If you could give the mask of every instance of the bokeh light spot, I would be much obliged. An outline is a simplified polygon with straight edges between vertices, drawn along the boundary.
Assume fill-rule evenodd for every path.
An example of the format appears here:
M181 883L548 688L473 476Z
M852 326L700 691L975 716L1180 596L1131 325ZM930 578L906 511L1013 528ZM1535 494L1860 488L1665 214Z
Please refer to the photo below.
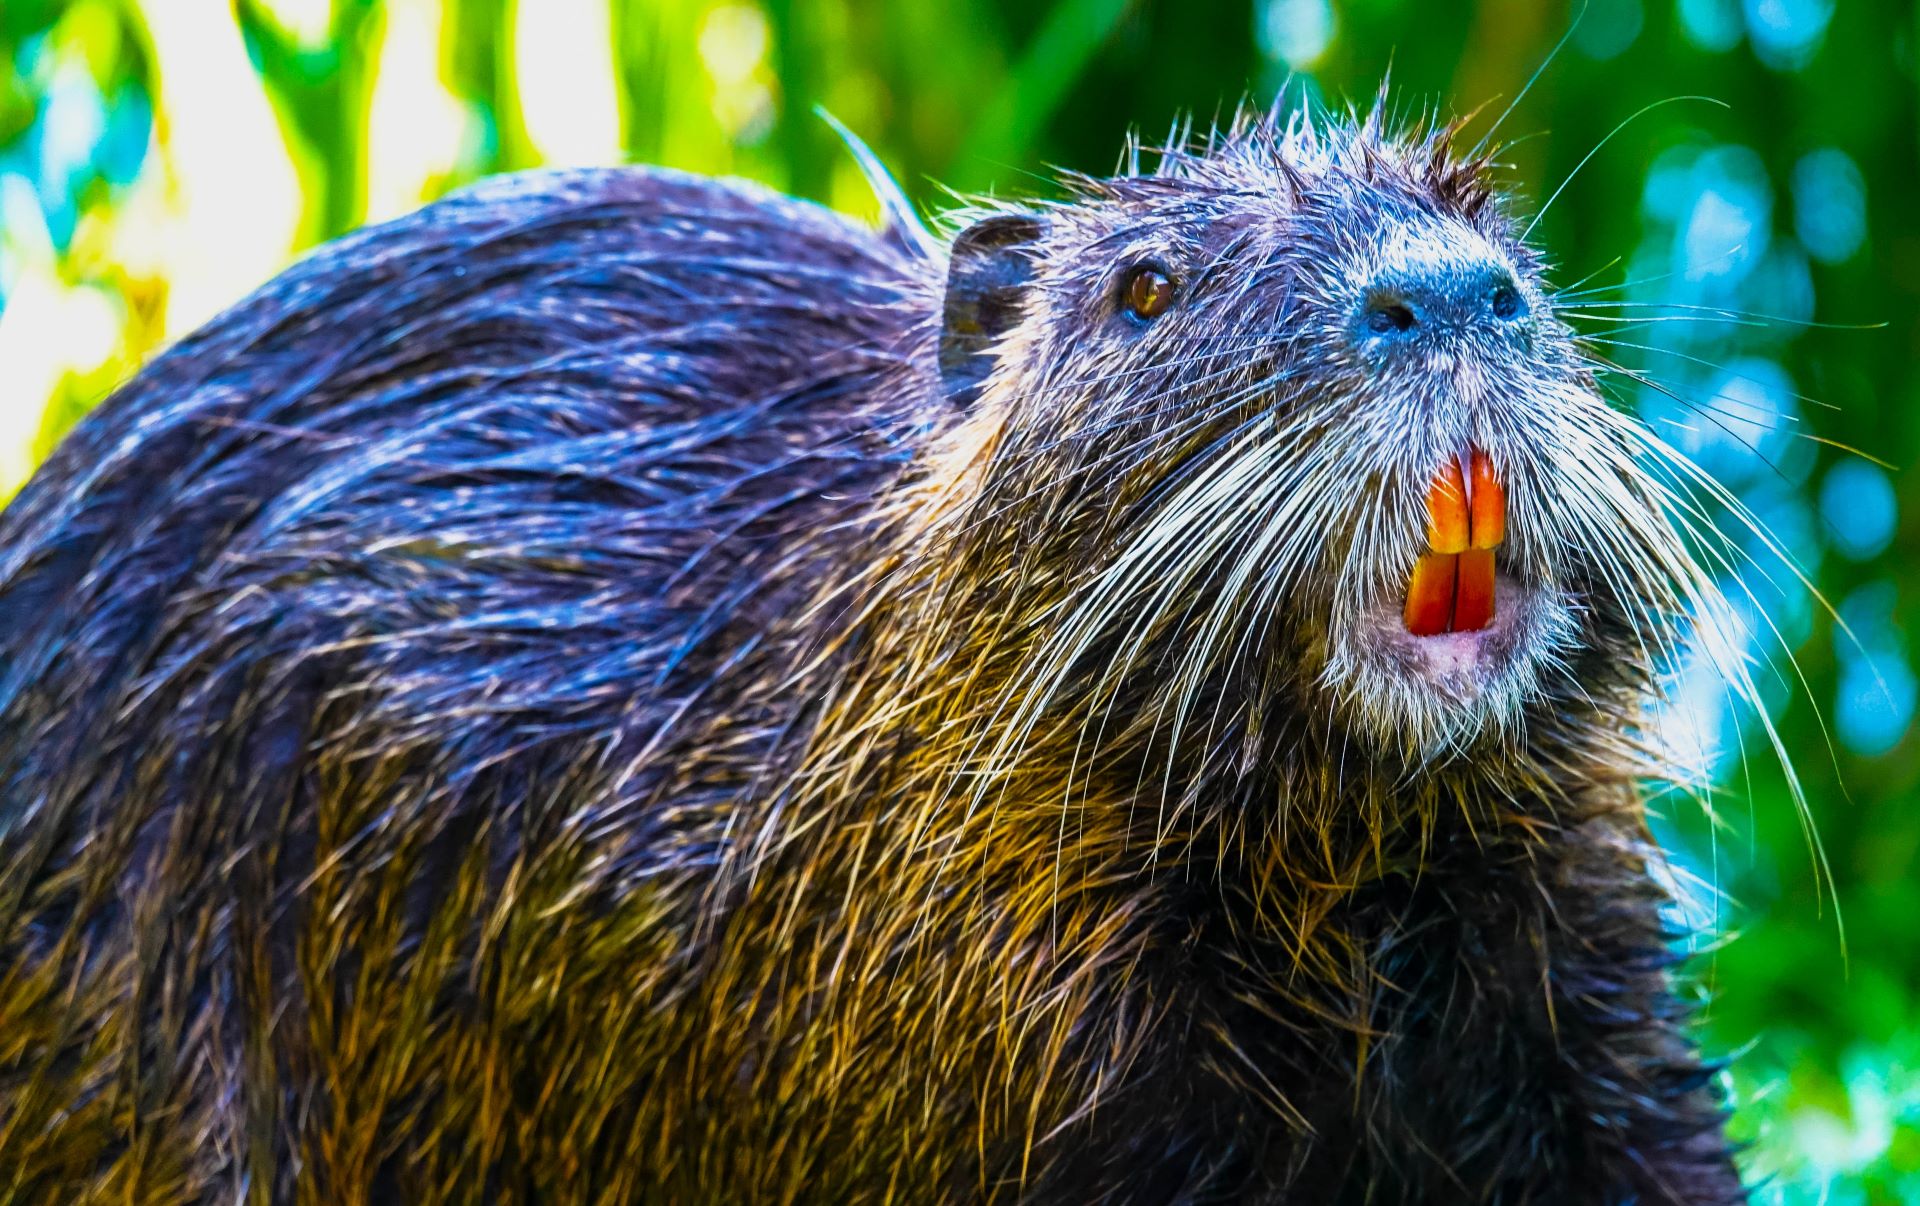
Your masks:
M311 47L325 46L331 26L333 0L264 0L263 5L271 14L278 25L302 44Z
M1846 460L1837 464L1827 473L1821 488L1820 509L1834 547L1847 556L1856 559L1872 558L1883 551L1891 540L1897 520L1897 499L1890 478L1880 467L1863 460Z
M1747 30L1756 55L1763 63L1778 70L1799 70L1817 52L1833 13L1833 0L1744 0Z
M1259 10L1255 33L1265 55L1295 70L1302 70L1314 64L1331 45L1336 31L1336 20L1330 0L1266 0Z
M538 5L524 3L519 6L514 45L525 128L548 166L592 166L617 162L622 158L613 59L604 49L610 41L607 5L593 0L544 0Z
M1693 184L1698 191L1678 235L1686 279L1742 278L1767 249L1770 240L1771 192L1764 166L1749 148L1738 146L1718 146L1700 155L1693 163Z
M702 23L698 39L699 54L713 83L712 112L735 143L752 143L766 136L774 119L775 99L766 77L766 59L772 38L765 15L755 6L735 4L713 8Z
M1793 169L1792 186L1796 235L1811 256L1826 263L1839 263L1852 257L1860 248L1866 236L1866 187L1862 173L1849 156L1835 148L1823 148L1804 155Z
M1760 357L1746 357L1730 362L1723 373L1702 388L1675 387L1644 390L1641 409L1648 420L1658 425L1665 438L1718 480L1734 486L1777 475L1786 447L1794 441L1796 413L1792 380L1776 362Z
M1583 54L1592 59L1603 61L1617 57L1628 49L1640 34L1645 14L1640 0L1591 0L1588 8L1573 31L1573 44Z
M1845 628L1836 626L1833 636L1835 655L1841 669L1836 689L1834 719L1836 733L1846 748L1866 758L1888 753L1905 734L1912 721L1916 697L1920 689L1905 651L1903 636L1894 618L1899 590L1891 581L1879 580L1856 589L1836 609Z
M1676 8L1680 26L1689 42L1701 49L1716 53L1724 53L1739 45L1744 27L1738 0L1678 0Z

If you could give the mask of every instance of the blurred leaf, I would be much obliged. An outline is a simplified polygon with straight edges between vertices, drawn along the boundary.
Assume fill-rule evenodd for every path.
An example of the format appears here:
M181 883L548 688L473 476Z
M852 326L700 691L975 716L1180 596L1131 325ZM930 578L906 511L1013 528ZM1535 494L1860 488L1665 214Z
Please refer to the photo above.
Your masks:
M0 148L4 148L24 134L34 121L37 109L37 100L12 66L10 57L0 64Z

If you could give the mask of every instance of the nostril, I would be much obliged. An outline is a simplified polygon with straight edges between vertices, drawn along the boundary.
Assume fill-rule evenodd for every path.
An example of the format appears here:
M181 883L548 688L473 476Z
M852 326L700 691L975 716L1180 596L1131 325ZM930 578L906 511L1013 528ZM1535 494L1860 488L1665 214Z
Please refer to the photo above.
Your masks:
M1383 334L1408 331L1417 325L1418 320L1412 309L1402 301L1389 297L1377 297L1369 300L1366 310L1366 322L1370 331Z
M1514 286L1503 282L1495 287L1492 295L1491 304L1492 311L1498 319L1509 320L1522 316L1526 309L1524 301Z
M1524 337L1529 310L1528 296L1507 266L1488 259L1458 260L1442 257L1426 262L1410 264L1368 282L1358 297L1359 307L1349 320L1355 337L1385 355L1391 349L1454 339L1473 339L1476 332L1505 339Z

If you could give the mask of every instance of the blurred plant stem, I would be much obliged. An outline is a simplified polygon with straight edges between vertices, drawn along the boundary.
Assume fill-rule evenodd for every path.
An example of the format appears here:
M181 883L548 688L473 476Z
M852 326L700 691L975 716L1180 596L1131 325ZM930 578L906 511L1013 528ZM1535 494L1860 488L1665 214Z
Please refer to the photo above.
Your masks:
M519 0L447 0L442 28L443 78L448 89L468 106L470 120L485 122L485 140L471 174L475 177L536 166L539 160L523 119L511 37ZM540 0L524 0L537 5Z
M1010 164L1020 159L1132 6L1134 0L1058 0L1025 49L1019 61L976 122L959 158L962 163Z
M309 46L281 23L263 0L234 0L234 11L249 54L269 96L302 184L305 203L300 230L302 244L322 241L357 227L365 219L367 188L367 124L383 17L381 0L332 0L325 42Z
M774 63L782 92L777 132L790 190L816 198L826 196L833 140L824 123L815 118L812 107L826 93L818 74L828 49L817 42L815 26L807 20L804 0L767 0L764 6L772 28Z
M1450 94L1464 103L1484 105L1489 114L1488 123L1505 112L1543 63L1572 18L1558 0L1479 0ZM1536 179L1547 148L1536 140L1513 143L1501 156L1522 179ZM1497 135L1513 141L1522 131L1509 130L1504 123ZM1576 0L1575 13L1583 6Z
M610 0L610 18L623 151L634 162L660 162L666 145L666 132L674 96L687 92L689 82L681 78L688 66L683 55L674 52L692 44L688 6L663 0Z

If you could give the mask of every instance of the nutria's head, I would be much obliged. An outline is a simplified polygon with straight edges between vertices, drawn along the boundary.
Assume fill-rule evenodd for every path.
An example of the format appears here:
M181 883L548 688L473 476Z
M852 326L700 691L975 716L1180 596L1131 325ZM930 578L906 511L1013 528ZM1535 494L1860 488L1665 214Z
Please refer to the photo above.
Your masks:
M1199 149L1166 151L1153 171L1078 182L1069 203L968 214L952 245L941 346L942 376L957 419L947 482L968 578L1018 613L1007 630L1024 659L1003 693L1001 754L1057 717L1082 729L1179 731L1248 749L1290 725L1422 764L1537 735L1539 727L1646 681L1705 581L1665 513L1675 492L1646 468L1659 442L1606 403L1530 247L1481 163L1456 156L1445 133L1394 138L1372 120L1352 126L1270 118L1244 121Z

